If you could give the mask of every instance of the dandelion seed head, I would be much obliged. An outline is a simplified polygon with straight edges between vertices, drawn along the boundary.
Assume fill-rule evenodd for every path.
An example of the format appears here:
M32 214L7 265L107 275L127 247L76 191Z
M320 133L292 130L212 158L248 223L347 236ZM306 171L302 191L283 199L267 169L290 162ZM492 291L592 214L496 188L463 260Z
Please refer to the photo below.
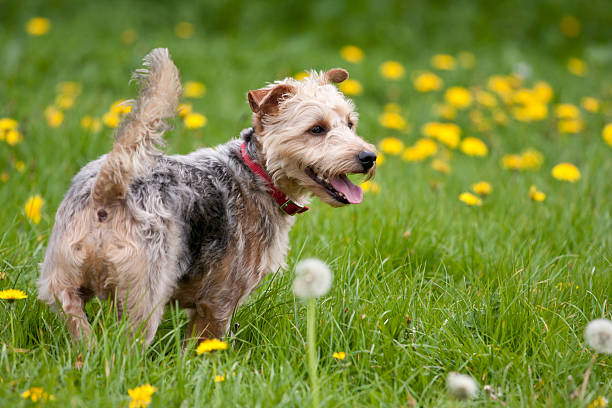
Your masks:
M447 386L449 394L459 399L467 400L476 397L478 390L478 386L475 380L471 376L463 374L456 372L451 372L447 378Z
M587 326L585 332L585 337L587 344L597 352L607 354L612 354L612 321L605 319L597 319L590 322Z
M296 296L300 298L305 299L320 297L326 294L331 287L332 281L332 274L328 266L322 260L311 258L299 262L296 266L296 277L293 284L293 291Z

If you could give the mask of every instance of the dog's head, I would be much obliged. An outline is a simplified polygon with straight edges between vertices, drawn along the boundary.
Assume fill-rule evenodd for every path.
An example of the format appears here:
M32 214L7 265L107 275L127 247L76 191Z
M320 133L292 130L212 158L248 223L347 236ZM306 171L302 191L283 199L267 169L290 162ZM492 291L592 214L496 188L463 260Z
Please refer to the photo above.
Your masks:
M350 181L346 174L363 173L368 179L374 175L377 152L374 146L364 141L356 132L358 117L352 101L346 98L334 85L348 79L348 72L336 67L326 72L311 72L308 77L300 81L290 78L248 93L248 99L253 115L256 139L260 147L264 166L276 184L290 197L298 200L310 194L314 194L329 205L336 206L361 203L363 195L361 188Z

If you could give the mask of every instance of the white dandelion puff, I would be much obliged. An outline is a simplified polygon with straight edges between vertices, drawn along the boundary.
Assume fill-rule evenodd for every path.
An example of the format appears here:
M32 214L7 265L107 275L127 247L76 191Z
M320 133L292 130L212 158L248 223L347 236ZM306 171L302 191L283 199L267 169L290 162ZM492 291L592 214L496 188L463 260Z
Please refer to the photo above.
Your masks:
M452 372L448 374L447 382L447 386L449 394L459 399L466 400L474 398L478 393L479 388L475 380L471 376L463 374L456 372Z
M331 287L332 281L332 274L328 266L321 260L313 258L309 258L299 262L296 266L296 277L293 283L293 291L296 296L303 299L315 298L325 295Z
M605 319L597 319L590 322L587 326L585 332L585 337L587 344L597 352L607 354L612 354L612 321Z

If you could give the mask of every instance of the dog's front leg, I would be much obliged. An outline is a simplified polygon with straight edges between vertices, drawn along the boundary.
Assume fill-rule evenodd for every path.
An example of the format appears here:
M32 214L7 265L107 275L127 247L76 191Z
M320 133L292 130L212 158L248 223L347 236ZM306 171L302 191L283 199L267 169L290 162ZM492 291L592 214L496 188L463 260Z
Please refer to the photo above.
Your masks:
M216 307L207 302L200 302L195 309L189 310L190 321L186 333L186 342L192 339L197 339L199 341L212 338L222 338L227 332L232 314L233 308L220 307Z

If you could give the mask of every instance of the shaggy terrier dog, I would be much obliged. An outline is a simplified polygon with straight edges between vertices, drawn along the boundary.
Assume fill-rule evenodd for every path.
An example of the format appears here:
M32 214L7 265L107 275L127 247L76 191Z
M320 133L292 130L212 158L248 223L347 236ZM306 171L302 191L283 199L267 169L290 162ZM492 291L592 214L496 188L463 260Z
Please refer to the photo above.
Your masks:
M175 302L186 309L190 319L186 337L206 338L223 336L227 331L232 314L268 273L283 267L289 243L288 233L295 220L293 215L308 210L303 206L313 194L333 207L361 203L363 191L348 179L347 174L362 173L371 178L375 170L376 149L356 135L357 116L352 103L333 85L349 77L345 70L336 68L323 73L314 72L302 81L289 78L249 92L248 101L253 114L253 127L242 131L241 138L213 148L201 149L184 156L166 156L157 148L163 145L162 135L168 128L166 120L175 116L181 90L179 74L166 49L156 49L144 58L144 67L133 74L141 85L139 98L115 135L115 142L111 152L88 164L76 175L58 211L38 282L39 298L50 305L60 304L69 330L75 339L87 339L91 333L83 305L94 296L113 299L120 314L125 313L134 332L143 327L145 344L150 344L161 321L165 304Z

